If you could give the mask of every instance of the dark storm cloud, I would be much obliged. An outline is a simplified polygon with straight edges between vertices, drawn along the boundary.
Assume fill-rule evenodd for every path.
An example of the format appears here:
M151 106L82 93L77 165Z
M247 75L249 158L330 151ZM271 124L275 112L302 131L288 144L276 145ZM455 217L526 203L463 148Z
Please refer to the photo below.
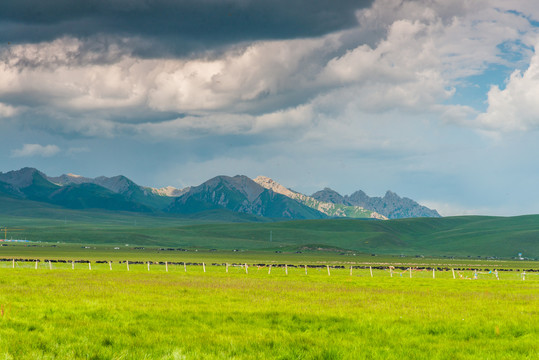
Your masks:
M260 39L285 39L316 36L352 27L357 23L354 10L369 6L373 0L269 0L265 1L235 0L89 0L82 1L63 0L9 0L1 5L0 14L0 41L14 43L48 41L61 36L90 37L96 34L108 34L120 37L134 37L142 39L136 51L150 53L154 51L183 54L199 50L206 50L229 44Z

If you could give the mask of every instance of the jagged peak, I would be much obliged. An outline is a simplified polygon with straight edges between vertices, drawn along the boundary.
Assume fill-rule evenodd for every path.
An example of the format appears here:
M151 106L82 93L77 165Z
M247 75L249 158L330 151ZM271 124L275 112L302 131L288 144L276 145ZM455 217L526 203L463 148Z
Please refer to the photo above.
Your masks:
M34 168L29 167L25 167L18 170L14 170L4 173L0 173L0 180L13 186L16 188L21 188L29 186L33 183L34 177L36 174L46 179L46 177L43 173L38 170Z
M189 191L199 192L204 191L209 188L213 188L222 184L239 192L246 196L249 201L254 201L265 189L245 175L236 175L232 177L224 175L219 175L205 182L198 186L194 187Z
M390 190L387 190L384 196L386 198L392 197L396 198L400 198L400 196L394 192Z

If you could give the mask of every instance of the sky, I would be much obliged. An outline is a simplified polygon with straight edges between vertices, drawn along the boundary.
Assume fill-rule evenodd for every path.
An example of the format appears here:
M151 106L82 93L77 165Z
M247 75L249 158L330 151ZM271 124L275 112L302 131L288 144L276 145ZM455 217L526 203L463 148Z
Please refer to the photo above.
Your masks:
M125 175L140 185L156 187L197 185L217 175L268 176L287 187L309 195L327 186L345 195L361 189L371 196L383 196L387 189L438 210L443 216L481 214L506 216L539 213L539 29L539 3L534 0L349 0L85 0L4 0L0 6L0 172L34 167L53 177L70 172L88 177Z

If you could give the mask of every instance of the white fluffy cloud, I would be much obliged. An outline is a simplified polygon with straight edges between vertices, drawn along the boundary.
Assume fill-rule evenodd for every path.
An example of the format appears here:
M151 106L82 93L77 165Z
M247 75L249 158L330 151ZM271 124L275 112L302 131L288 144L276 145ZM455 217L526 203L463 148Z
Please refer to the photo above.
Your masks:
M60 148L58 146L54 145L27 144L26 144L25 143L21 149L17 149L12 151L12 157L33 157L37 156L44 157L50 157L55 155L60 152Z
M523 73L517 70L512 73L503 91L499 86L492 86L488 94L488 108L486 112L481 114L477 117L480 126L490 130L513 131L535 129L539 128L539 65L539 46L536 46L536 53L532 58L529 67Z

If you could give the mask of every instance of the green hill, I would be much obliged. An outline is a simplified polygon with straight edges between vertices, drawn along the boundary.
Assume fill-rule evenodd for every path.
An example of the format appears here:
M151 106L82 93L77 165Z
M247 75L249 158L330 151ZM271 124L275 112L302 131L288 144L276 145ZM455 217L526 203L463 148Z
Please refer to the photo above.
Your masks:
M417 218L382 221L374 220L339 219L303 220L273 222L248 214L241 214L221 209L207 211L194 217L190 214L136 213L130 212L94 210L74 210L56 207L52 205L0 196L0 226L25 229L16 236L34 241L106 244L120 244L124 243L146 245L230 250L234 249L276 251L312 251L329 250L350 254L356 252L371 254L476 257L515 257L519 253L528 258L539 258L539 215L512 217L467 216L440 218ZM273 237L270 243L270 231Z

